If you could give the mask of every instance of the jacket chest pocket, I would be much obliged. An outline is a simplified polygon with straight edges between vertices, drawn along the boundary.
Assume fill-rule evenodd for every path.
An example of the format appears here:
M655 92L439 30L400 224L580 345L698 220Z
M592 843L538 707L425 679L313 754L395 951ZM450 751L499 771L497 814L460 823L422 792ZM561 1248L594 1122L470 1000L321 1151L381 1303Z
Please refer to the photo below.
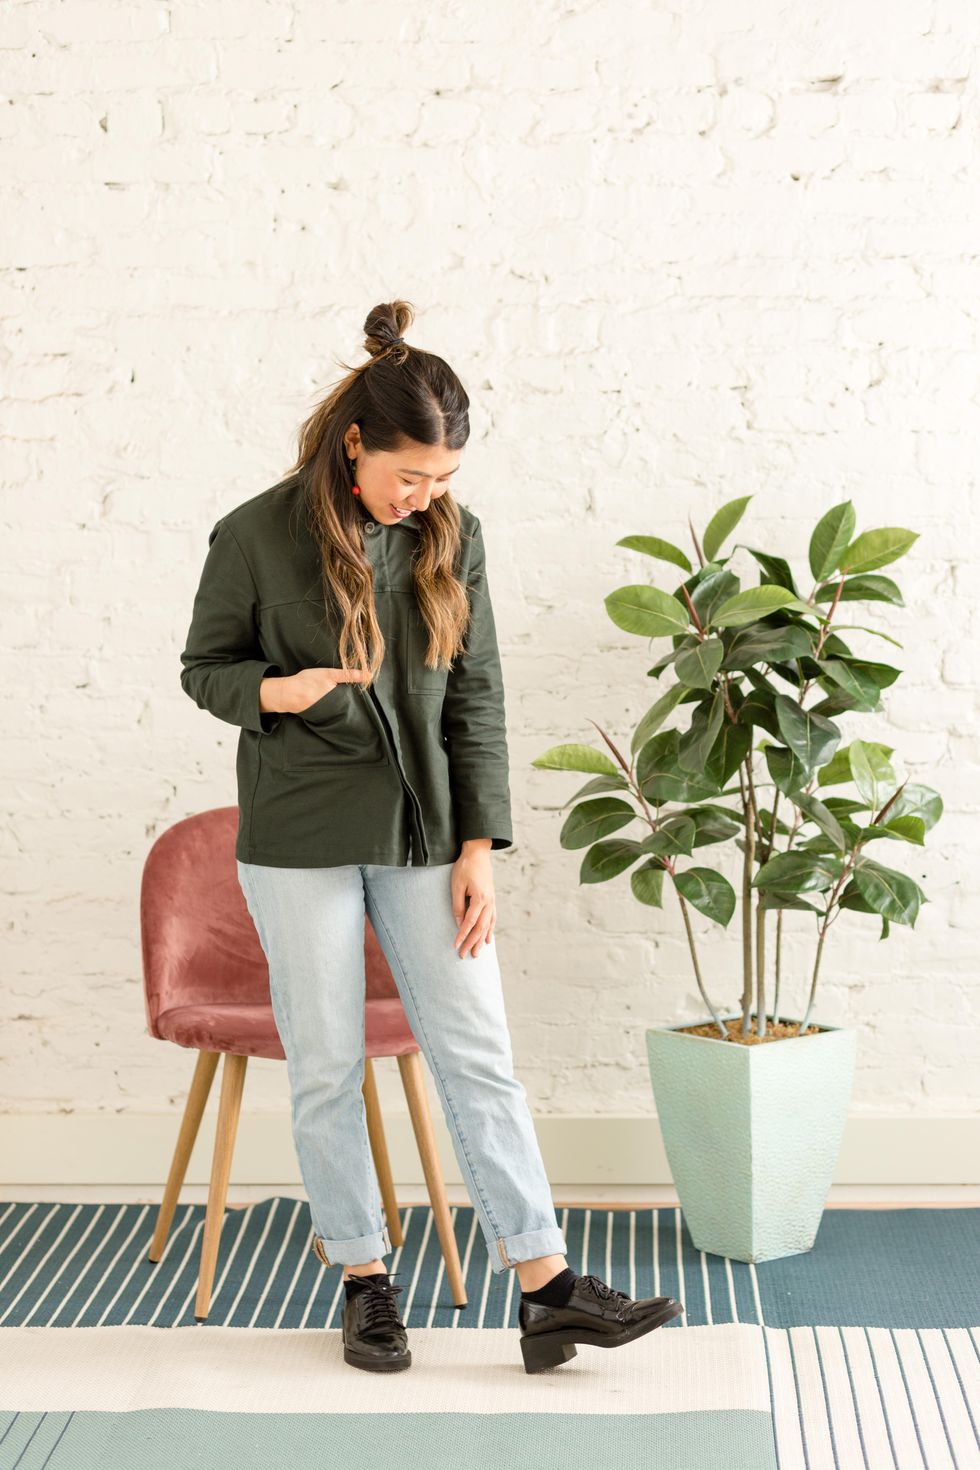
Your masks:
M409 694L416 695L434 696L440 700L444 697L447 685L448 670L444 667L437 669L427 668L424 662L429 640L428 630L417 607L411 607L406 616L404 638L404 661L407 674L407 689Z
M390 765L379 731L366 705L367 696L358 684L341 683L301 713L289 713L284 718L283 747L283 769L298 772L312 769Z

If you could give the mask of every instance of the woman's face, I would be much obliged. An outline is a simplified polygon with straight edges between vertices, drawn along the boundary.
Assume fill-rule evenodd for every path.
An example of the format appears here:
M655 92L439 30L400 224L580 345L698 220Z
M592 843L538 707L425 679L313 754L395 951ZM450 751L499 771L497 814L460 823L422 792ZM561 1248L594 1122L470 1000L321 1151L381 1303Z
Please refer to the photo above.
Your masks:
M361 492L360 498L365 509L376 521L391 525L413 510L424 514L432 500L444 494L452 483L452 476L460 464L461 452L406 440L401 448L391 451L365 452L355 423L344 436L347 454L356 458L356 482Z

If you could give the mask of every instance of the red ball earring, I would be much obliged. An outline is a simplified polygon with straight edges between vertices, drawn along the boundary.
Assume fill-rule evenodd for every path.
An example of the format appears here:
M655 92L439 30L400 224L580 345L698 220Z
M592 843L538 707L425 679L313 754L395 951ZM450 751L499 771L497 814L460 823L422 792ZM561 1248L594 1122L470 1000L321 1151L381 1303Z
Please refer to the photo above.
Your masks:
M355 462L352 457L349 462L351 467L352 474L355 474L355 482L352 487L352 493L358 495L362 492L356 482L356 471Z

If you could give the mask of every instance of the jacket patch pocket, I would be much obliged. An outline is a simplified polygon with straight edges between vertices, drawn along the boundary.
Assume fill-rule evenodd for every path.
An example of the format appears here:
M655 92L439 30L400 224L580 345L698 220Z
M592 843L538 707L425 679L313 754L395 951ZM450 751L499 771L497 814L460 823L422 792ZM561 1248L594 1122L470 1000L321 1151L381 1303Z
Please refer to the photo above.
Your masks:
M428 629L417 607L412 607L407 614L405 630L405 666L407 673L407 688L409 693L443 698L446 692L448 671L445 667L432 669L424 665L429 639Z
M366 696L359 685L342 682L302 712L286 714L284 721L283 762L285 770L304 771L310 768L389 765L389 760L376 725L366 707Z

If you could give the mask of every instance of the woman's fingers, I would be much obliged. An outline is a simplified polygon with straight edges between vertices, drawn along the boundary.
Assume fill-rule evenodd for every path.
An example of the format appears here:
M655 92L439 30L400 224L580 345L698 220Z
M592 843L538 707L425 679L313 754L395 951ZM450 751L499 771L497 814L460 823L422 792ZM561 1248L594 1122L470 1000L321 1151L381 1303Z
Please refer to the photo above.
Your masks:
M479 954L483 944L488 942L495 919L495 905L493 899L487 899L479 903L471 902L465 915L460 929L454 942L461 958L471 953L474 957Z

